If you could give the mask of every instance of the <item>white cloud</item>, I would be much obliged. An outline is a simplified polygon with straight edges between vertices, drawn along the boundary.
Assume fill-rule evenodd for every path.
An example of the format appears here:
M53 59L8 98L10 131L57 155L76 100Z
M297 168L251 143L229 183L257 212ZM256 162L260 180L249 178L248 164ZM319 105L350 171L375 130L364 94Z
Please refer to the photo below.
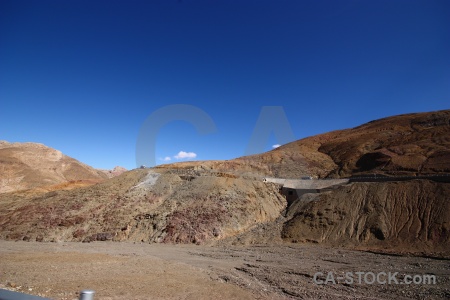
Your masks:
M280 144L276 144L271 147L273 148L277 148L281 146Z
M162 160L165 161L170 161L171 159L171 157L167 156Z
M181 159L190 158L194 158L198 155L197 154L193 152L189 152L181 151L176 155L173 157L176 159Z

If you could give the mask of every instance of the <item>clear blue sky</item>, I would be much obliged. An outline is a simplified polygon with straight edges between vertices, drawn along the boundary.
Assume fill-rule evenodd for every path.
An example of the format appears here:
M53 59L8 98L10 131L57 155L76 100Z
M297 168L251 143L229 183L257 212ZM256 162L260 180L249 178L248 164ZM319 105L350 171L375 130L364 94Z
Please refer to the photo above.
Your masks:
M332 130L353 127L374 119L397 114L445 109L450 108L450 1L379 0L375 1L199 1L195 0L125 1L39 1L1 0L0 5L0 140L41 142L96 168L111 168L117 165L135 168L135 148L139 130L146 118L157 109L174 104L186 104L196 106L210 115L217 128L214 134L199 135L191 124L182 121L172 122L159 131L156 146L157 164L166 156L177 162L174 156L181 151L197 153L196 159L229 159L243 155L253 131L262 106L283 106L296 139ZM273 136L267 143L266 151L279 141Z

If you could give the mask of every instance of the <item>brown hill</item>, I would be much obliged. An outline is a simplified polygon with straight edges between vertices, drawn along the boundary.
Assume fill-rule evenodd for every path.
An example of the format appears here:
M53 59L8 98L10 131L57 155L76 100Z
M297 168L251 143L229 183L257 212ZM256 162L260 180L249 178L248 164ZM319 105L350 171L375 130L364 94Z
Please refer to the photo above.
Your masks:
M311 194L296 201L289 209L286 222L282 231L282 237L288 241L324 243L335 246L343 246L361 249L381 250L387 252L408 252L450 255L450 204L448 196L450 192L450 183L442 183L425 180L413 180L404 182L386 182L376 183L360 182L347 185L334 190L318 194Z
M300 140L266 153L225 161L186 162L130 171L93 186L85 186L84 182L72 183L77 189L65 190L65 185L55 185L39 193L19 192L0 195L0 238L14 240L59 241L91 241L100 240L190 243L218 242L226 243L310 242L364 249L400 252L409 252L450 257L450 209L448 199L450 183L430 181L425 179L387 182L355 182L317 193L306 193L287 207L287 202L276 184L263 182L263 176L294 177L310 174L326 177L333 177L375 173L390 175L435 174L449 172L449 120L450 110L430 113L412 114L386 118L351 129L336 131Z
M159 166L163 167L189 169L210 169L233 172L240 174L251 173L286 178L296 178L307 175L316 176L320 178L331 177L348 177L354 175L370 174L399 175L412 175L446 173L450 173L450 110L432 112L408 114L390 117L369 122L363 125L350 129L339 130L306 138L287 144L268 152L227 161L185 162Z
M116 166L111 170L103 169L99 169L99 171L103 172L109 178L115 177L120 175L125 172L128 171L126 168L120 166Z
M321 177L345 177L370 173L374 173L390 175L408 175L446 173L450 173L450 110L400 115L373 121L351 129L339 130L303 139L285 145L266 153L237 159L238 162L245 161L251 164L267 164L272 176L280 177L296 177L306 174L315 175Z
M333 246L400 253L416 253L450 258L450 230L449 226L450 210L448 199L450 184L423 180L413 180L397 182L353 183L316 194L306 194L286 208L287 202L280 193L276 184L266 183L256 179L238 177L227 173L201 172L198 176L182 175L176 170L139 169L131 171L96 185L69 190L56 190L39 194L27 192L7 193L0 195L0 238L10 240L41 241L101 241L105 240L174 243L212 243L250 244L292 242L299 243L307 242L322 243Z
M97 185L65 191L54 191L36 196L28 193L10 193L0 195L0 238L17 240L60 241L126 240L152 242L200 243L207 240L224 238L245 231L258 224L268 222L277 218L287 203L274 184L266 184L259 180L245 179L232 176L211 176L207 174L194 178L181 176L169 171L158 173L148 169L128 172Z
M37 143L11 143L4 141L0 141L0 193L8 192L66 183L82 180L89 182L96 182L108 178L104 173L63 154L61 152Z

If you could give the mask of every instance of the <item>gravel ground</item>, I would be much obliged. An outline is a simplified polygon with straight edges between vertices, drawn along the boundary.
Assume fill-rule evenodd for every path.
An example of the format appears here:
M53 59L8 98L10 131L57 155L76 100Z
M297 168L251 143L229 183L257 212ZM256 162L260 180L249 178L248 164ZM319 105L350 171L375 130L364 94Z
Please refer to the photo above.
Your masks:
M96 290L96 299L307 299L450 299L450 260L436 259L420 257L395 256L325 247L312 244L293 244L250 246L207 246L127 243L123 242L65 243L45 243L0 241L0 287L55 299L77 299L79 290L92 289ZM402 284L409 274L417 280L428 274L436 276L436 284ZM364 283L364 276L371 282L372 274L379 275L380 282L386 280L386 284L375 283ZM381 272L397 274L391 285ZM337 278L349 272L353 277L354 283ZM318 282L328 280L326 284L315 284L314 275L318 272L324 274L317 277ZM358 272L365 272L360 285Z

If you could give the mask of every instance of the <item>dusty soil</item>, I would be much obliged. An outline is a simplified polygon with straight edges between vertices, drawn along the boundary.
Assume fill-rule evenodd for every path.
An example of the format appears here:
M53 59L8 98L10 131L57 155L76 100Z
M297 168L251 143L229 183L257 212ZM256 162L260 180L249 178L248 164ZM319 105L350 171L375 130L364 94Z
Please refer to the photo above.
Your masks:
M81 243L72 242L58 243L44 243L0 241L0 287L56 299L77 299L77 293L84 289L95 289L97 299L305 299L448 299L450 295L450 261L419 257L394 256L301 244L258 245L243 247L233 246L209 247L205 246L107 242ZM341 283L320 285L314 283L313 278L316 272L340 274L360 272L399 272L397 277L400 283L406 275L434 274L437 278L436 284L356 284Z

